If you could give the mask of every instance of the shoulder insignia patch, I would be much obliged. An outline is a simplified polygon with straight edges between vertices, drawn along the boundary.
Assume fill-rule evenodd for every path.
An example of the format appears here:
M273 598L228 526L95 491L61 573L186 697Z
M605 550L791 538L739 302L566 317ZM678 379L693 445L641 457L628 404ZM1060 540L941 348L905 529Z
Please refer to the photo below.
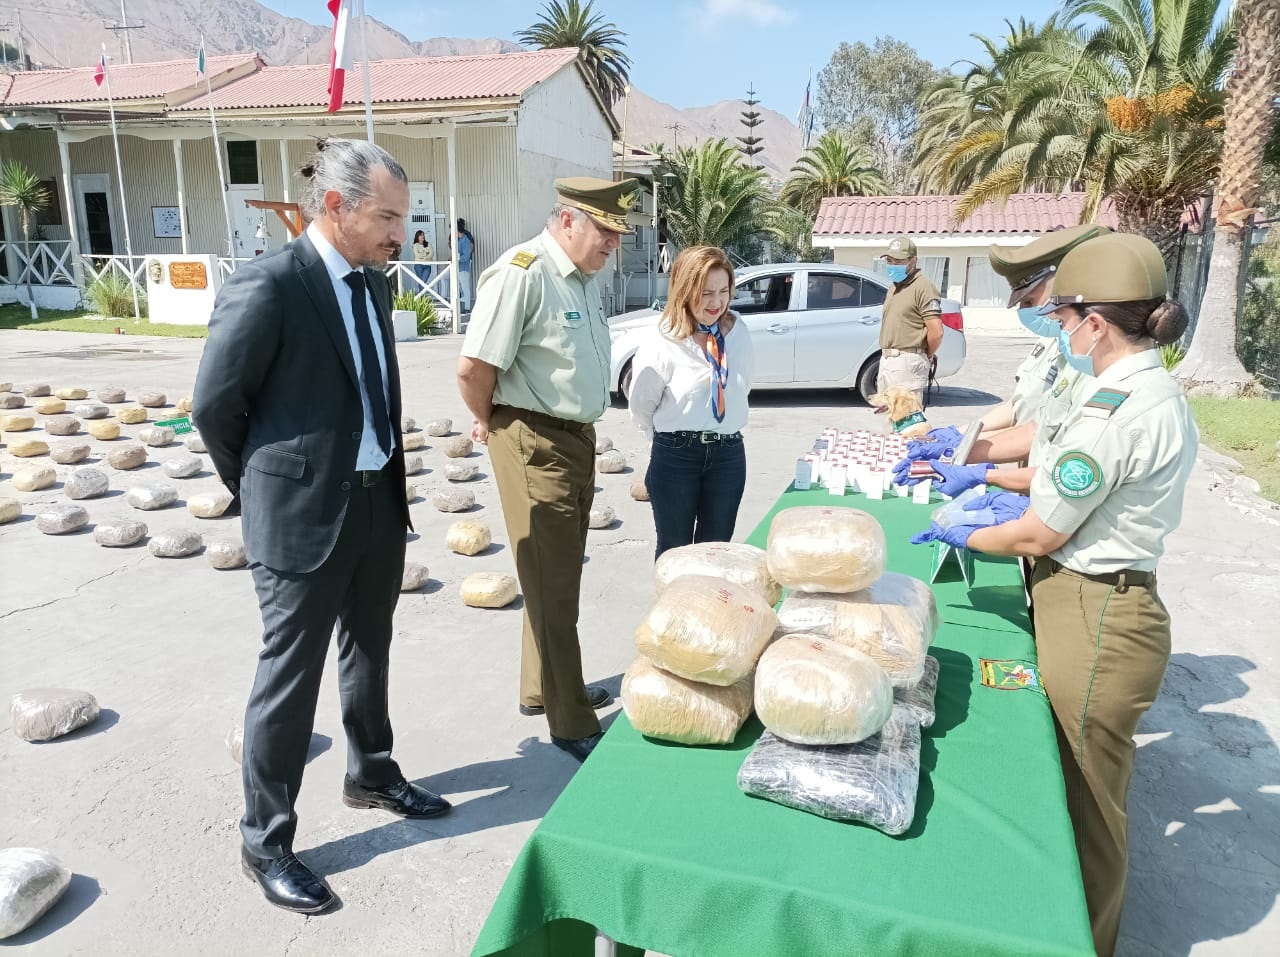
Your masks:
M925 305L924 312L941 312L941 300L936 298L929 300Z
M1042 344L1039 344L1033 348L1031 355L1032 358L1037 358L1041 356L1044 352L1046 347Z
M1092 494L1100 488L1102 481L1102 473L1099 465L1093 457L1081 451L1069 451L1059 457L1052 470L1052 481L1058 492L1065 497L1075 499L1083 498Z
M1084 404L1085 408L1099 409L1106 412L1108 416L1114 413L1130 395L1130 391L1106 388L1101 388Z
M511 264L523 269L527 270L530 266L537 258L537 254L529 251L520 251L515 254L510 261Z

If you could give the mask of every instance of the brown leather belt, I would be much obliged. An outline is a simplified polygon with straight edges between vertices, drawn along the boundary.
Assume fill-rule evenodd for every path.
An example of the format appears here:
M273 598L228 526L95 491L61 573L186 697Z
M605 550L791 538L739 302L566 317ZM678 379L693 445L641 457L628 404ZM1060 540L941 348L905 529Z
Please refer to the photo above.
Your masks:
M1156 576L1154 572L1141 571L1128 569L1109 573L1084 573L1068 568L1052 558L1045 558L1051 575L1062 571L1087 580L1111 586L1122 592L1132 586L1148 588L1155 584Z
M927 350L923 348L887 348L882 350L882 356L891 358L903 354L927 355Z

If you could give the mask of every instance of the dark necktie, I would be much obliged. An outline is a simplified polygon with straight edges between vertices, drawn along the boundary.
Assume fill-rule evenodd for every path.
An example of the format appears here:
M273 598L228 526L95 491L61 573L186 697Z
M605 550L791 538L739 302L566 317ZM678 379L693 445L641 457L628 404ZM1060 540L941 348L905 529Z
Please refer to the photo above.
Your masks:
M383 384L383 380L367 307L365 278L362 271L352 271L343 278L352 291L352 303L357 339L361 355L362 378L366 389L379 445L384 454L389 456L391 449L390 421Z

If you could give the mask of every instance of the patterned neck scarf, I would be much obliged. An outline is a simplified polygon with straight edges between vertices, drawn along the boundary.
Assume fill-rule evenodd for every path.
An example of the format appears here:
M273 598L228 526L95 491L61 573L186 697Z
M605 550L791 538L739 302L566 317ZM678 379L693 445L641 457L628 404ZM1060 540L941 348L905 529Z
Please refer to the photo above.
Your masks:
M712 412L717 422L722 422L725 416L726 408L725 391L728 380L727 358L724 336L718 322L710 325L698 323L697 330L707 335L706 352L712 369L712 378L710 399Z

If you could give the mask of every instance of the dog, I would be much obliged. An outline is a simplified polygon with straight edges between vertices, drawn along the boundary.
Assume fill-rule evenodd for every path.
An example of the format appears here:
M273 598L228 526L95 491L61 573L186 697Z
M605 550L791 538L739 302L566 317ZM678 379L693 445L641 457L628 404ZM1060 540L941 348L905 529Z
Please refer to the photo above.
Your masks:
M873 396L871 402L874 408L885 407L892 430L906 438L921 438L929 432L930 428L924 414L922 405L916 393L911 390L900 387L888 387L884 392Z

